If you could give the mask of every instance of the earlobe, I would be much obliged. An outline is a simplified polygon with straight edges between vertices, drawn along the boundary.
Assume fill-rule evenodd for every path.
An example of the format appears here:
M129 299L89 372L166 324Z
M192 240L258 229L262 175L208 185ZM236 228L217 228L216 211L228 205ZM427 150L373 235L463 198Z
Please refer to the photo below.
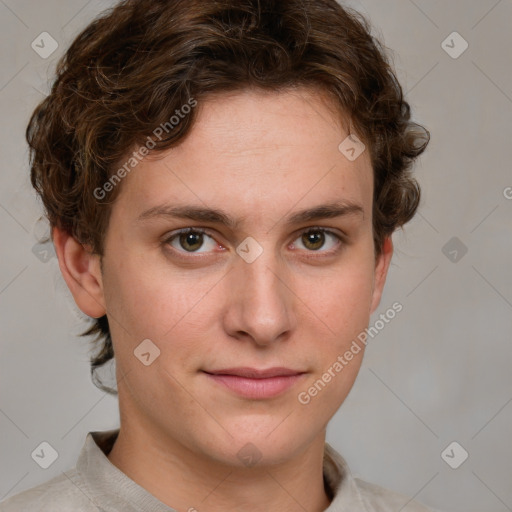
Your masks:
M374 277L374 283L370 314L372 314L377 308L379 306L384 287L394 248L392 243L391 236L384 239L381 253L376 262Z
M52 232L52 236L59 263L60 270L72 294L77 305L83 313L93 318L104 316L106 312L100 263L100 256L92 253L90 249L76 241L70 234L59 228L55 227Z

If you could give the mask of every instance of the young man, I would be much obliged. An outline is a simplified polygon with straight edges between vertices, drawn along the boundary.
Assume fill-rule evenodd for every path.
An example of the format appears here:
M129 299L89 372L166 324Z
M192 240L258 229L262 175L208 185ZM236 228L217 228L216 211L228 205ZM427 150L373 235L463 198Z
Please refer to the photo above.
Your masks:
M95 21L74 41L58 68L52 92L35 111L26 133L31 149L32 181L46 208L63 277L82 311L98 321L88 334L96 334L99 349L91 364L95 370L115 357L121 422L120 430L89 433L75 468L40 486L13 497L0 505L1 511L203 511L420 512L428 509L406 497L352 477L342 457L325 442L326 426L349 393L361 364L369 318L378 307L393 251L391 234L413 216L419 203L419 187L410 174L411 164L427 145L428 133L410 121L409 107L384 53L362 17L330 0L125 0Z

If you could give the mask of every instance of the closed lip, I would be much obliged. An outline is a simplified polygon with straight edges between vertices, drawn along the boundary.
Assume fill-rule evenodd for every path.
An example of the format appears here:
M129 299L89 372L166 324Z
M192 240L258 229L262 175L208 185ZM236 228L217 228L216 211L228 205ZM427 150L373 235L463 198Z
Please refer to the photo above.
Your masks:
M228 375L256 379L262 379L276 377L300 375L306 372L282 367L274 367L266 369L258 369L247 367L240 367L238 368L231 368L208 371L204 372L213 375Z

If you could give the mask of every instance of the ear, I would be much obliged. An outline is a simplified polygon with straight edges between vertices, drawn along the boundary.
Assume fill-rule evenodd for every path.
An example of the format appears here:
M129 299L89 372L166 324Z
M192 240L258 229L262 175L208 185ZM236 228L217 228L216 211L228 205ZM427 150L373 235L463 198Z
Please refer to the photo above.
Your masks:
M382 247L381 253L377 259L374 276L373 291L370 313L371 315L376 309L380 302L393 252L393 244L390 236L385 238Z
M77 305L83 313L93 318L98 318L106 314L103 286L100 263L100 256L92 253L90 248L79 243L68 233L55 226L52 231L52 237L56 251L61 272L72 294Z

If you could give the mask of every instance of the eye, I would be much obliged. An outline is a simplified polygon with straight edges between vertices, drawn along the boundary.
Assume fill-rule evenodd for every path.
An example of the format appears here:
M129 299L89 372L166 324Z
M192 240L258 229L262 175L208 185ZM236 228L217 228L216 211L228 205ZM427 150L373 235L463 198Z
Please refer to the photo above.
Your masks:
M169 236L164 242L168 244L176 250L180 252L196 253L201 252L207 252L220 246L212 237L207 234L205 230L198 228L185 228ZM199 251L200 248L205 248L205 251Z
M342 242L342 237L331 231L323 228L313 227L302 233L297 239L307 251L318 251L324 253L334 253L338 249ZM327 244L327 249L322 251L319 250ZM302 249L300 245L298 249Z
M202 228L185 228L173 233L164 240L164 243L169 245L176 251L182 254L187 253L191 254L206 253L213 251L218 248L224 249L219 243ZM301 233L301 234L294 242L294 246L298 240L299 242L298 246L293 247L310 252L318 252L324 254L332 254L336 252L342 244L343 238L334 232L324 228L312 227Z

